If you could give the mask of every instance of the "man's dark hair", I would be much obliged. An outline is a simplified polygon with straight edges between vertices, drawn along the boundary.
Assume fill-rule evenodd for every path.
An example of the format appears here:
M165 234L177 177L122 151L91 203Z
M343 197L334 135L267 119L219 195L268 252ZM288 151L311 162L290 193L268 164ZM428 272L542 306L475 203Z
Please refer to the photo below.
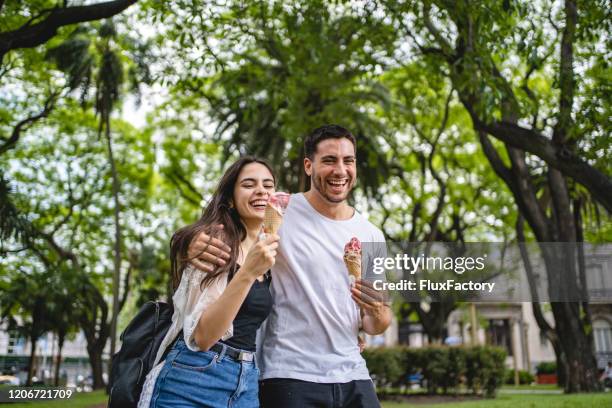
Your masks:
M324 140L332 138L346 138L351 141L351 142L356 150L356 139L349 130L341 126L333 124L329 124L320 127L312 131L305 139L304 146L305 157L306 157L312 160L317 148L318 143Z

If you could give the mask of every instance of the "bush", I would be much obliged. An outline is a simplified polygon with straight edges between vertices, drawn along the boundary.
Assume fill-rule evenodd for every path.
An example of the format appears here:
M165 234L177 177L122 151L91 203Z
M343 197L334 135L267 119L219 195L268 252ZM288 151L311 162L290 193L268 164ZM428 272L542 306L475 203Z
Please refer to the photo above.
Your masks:
M557 367L556 362L541 362L536 366L536 370L537 374L557 374Z
M362 354L367 363L370 373L379 388L397 384L404 373L404 354L402 348L374 348L365 350Z
M528 371L523 370L519 370L519 385L527 385L532 384L535 380L535 376ZM505 377L505 384L511 385L515 385L514 378L514 369L507 369Z
M444 395L451 391L457 393L460 385L465 384L474 394L484 394L489 397L493 396L504 381L505 369L504 362L507 355L502 348L484 346L474 347L463 347L431 346L423 348L413 349L405 347L393 347L370 349L364 351L363 355L375 383L379 389L391 385L395 386L407 384L409 375L421 374L426 385L428 392L433 394L441 391Z

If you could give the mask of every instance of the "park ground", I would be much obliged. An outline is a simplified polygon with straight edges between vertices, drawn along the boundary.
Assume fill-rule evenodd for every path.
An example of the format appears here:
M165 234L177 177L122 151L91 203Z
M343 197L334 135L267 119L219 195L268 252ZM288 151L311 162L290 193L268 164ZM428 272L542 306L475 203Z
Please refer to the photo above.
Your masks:
M427 408L510 408L587 408L612 407L612 392L595 394L588 394L566 395L559 393L540 394L541 390L535 389L507 387L502 389L499 396L495 399L457 399L450 397L409 396L405 402L382 401L382 408L406 408L410 407ZM12 408L54 407L71 408L106 408L106 396L102 390L89 393L81 393L69 400L37 403L16 403L5 406Z

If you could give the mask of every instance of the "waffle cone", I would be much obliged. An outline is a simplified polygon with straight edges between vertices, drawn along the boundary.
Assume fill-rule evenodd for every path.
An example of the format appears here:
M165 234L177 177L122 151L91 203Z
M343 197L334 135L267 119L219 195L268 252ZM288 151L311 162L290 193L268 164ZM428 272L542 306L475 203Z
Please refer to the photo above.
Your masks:
M282 222L282 216L273 206L267 205L265 209L263 225L264 225L264 232L270 234L277 234Z
M351 278L351 281L361 279L361 258L359 254L345 254L343 259L348 270L349 276Z

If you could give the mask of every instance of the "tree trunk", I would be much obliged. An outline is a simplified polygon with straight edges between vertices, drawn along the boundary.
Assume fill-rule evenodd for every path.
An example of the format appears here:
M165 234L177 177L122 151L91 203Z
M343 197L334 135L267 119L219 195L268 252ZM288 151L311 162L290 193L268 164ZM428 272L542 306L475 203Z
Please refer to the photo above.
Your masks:
M120 188L119 179L114 158L112 146L110 126L110 111L104 115L105 123L105 134L107 142L107 146L112 176L112 189L114 204L115 239L114 246L114 262L113 285L113 299L111 321L111 334L110 355L115 355L117 332L117 323L119 311L119 290L121 267L121 237L119 192ZM110 372L110 366L112 359L109 359L109 366L108 371Z
M65 333L58 333L58 352L56 358L55 367L54 380L54 384L57 388L59 386L59 382L60 370L62 358L62 352L65 339Z
M92 370L93 386L93 390L106 388L105 387L103 376L104 369L103 364L103 348L95 346L90 348L89 344L87 348L90 363Z
M32 379L34 372L36 353L36 345L38 338L38 336L32 335L31 337L30 335L31 343L31 349L28 367L28 373L26 381L26 386L32 386Z
M581 302L571 302L580 291L576 269L578 258L575 253L576 243L576 230L570 204L570 196L565 179L559 171L549 167L547 180L551 198L551 215L548 215L547 210L537 198L537 192L527 165L524 152L506 145L511 163L509 169L502 161L485 134L480 133L480 138L483 149L489 161L496 172L508 186L513 194L521 215L526 219L540 245L544 259L549 286L548 291L551 300L561 300L551 303L555 324L554 331L559 342L561 353L556 352L557 360L566 361L564 370L567 374L564 386L566 393L597 391L599 387L596 375L596 362L592 342L582 319Z
M597 375L598 372L593 347L582 325L575 325L576 321L580 321L580 302L571 302L565 303L553 302L551 304L556 323L556 331L559 336L561 345L566 362L565 369L565 382L563 385L566 392L571 393L600 391L600 386Z

